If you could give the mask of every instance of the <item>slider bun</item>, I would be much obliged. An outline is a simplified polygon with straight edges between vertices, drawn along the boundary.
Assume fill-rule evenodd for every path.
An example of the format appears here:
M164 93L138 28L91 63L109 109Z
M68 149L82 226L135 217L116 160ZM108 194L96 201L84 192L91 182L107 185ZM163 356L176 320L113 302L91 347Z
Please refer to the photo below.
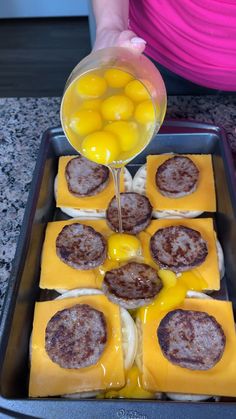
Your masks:
M105 218L106 214L106 210L84 209L78 209L67 207L60 207L61 211L65 213L67 215L73 218L80 217L80 219L97 218ZM132 190L132 177L130 173L127 168L124 168L124 181L125 191L128 192ZM57 200L57 184L58 174L55 178L54 185L54 192L55 200Z
M216 247L217 251L218 263L220 274L220 278L222 279L224 277L225 273L224 256L223 252L222 247L218 239L216 237Z
M122 342L124 361L124 368L127 370L131 368L134 362L137 350L138 338L136 326L131 316L127 310L123 308L120 308L121 320ZM94 289L84 288L82 289L75 289L67 292L63 294L56 298L57 299L73 298L85 295L104 295L101 290ZM83 398L94 397L101 392L82 392L84 393L67 394L62 397L78 399Z
M152 216L155 218L160 218L164 219L166 218L170 219L189 218L193 218L198 217L201 213L202 215L203 211L183 211L173 210L157 211L153 210ZM133 191L138 193L141 194L146 195L146 185L147 169L147 165L145 164L139 168L135 175L133 179Z
M166 396L170 399L174 401L191 402L198 402L208 400L211 398L212 398L216 401L220 401L220 397L216 396L203 395L191 394L169 393L166 393Z

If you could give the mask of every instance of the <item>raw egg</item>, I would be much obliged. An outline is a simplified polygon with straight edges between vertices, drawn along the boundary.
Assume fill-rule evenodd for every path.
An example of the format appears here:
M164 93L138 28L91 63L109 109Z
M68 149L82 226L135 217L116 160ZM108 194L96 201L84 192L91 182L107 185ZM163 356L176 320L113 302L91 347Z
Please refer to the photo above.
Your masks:
M79 110L73 114L69 124L71 129L77 134L81 136L84 136L90 134L90 133L101 129L102 127L102 120L100 115L99 112L93 110L87 109L82 109L80 110Z
M119 69L112 68L107 70L106 70L104 74L104 78L105 78L109 86L113 88L121 88L125 86L133 77L132 75L124 71Z
M83 101L82 105L82 109L97 110L99 110L101 106L102 101L100 100L102 99L91 99Z
M115 133L119 139L120 146L123 152L124 151L128 151L135 147L137 145L138 141L139 133L137 125L135 122L119 121L108 124L105 128L105 130L111 132Z
M131 100L136 102L143 101L150 98L150 96L147 90L142 83L138 80L132 80L126 85L125 89L125 93Z
M191 271L182 272L181 274L182 275L178 277L178 283L181 283L186 286L188 290L199 291L201 291L207 289L207 283L205 280L197 270L193 270Z
M75 89L79 96L83 98L97 98L101 96L106 92L107 86L106 80L102 77L93 72L84 75L80 77L76 83Z
M120 153L120 150L117 138L114 134L106 131L97 131L84 138L82 142L82 152L84 156L90 160L100 164L107 165L117 160Z
M147 100L138 104L135 110L135 114L134 114L136 121L140 123L140 124L144 124L153 123L155 120L155 112L154 107L151 100L149 100L151 99Z
M154 394L143 389L141 385L141 375L136 365L135 365L127 372L126 377L126 385L121 389L116 391L114 390L109 391L105 393L104 397L107 398L124 398L145 399L150 399L154 398Z
M101 107L101 112L103 116L104 119L112 121L119 120L125 120L129 119L132 115L134 110L134 106L132 101L127 97L123 95L112 95L103 101Z
M171 287L175 286L177 282L177 278L174 272L170 270L165 269L161 269L159 270L158 271L158 275L162 281L163 285L166 289Z
M140 242L137 237L128 234L120 233L116 233L111 235L108 239L108 257L112 260L120 261L124 261L141 255L141 246Z

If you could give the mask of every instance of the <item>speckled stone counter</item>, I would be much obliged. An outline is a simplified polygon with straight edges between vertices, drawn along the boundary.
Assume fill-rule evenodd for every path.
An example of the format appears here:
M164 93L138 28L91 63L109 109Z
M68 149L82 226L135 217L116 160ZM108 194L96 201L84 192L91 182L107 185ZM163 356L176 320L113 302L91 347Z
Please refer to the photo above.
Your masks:
M1 268L0 287L0 309L1 309L15 252L31 181L41 137L45 130L59 125L59 112L60 98L2 98L0 102L0 186L0 214L1 220L0 243L0 264ZM232 151L236 154L236 96L208 96L196 97L185 96L168 98L167 118L188 119L219 125L225 128Z

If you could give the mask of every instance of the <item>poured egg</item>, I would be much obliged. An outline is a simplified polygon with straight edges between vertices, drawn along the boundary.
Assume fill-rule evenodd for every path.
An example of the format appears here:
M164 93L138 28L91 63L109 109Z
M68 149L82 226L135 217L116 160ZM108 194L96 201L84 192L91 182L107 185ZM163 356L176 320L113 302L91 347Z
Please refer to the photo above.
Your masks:
M153 302L146 307L141 307L138 311L137 316L144 319L148 316L152 316L155 312L166 311L172 310L175 306L176 307L184 301L187 291L186 287L182 284L177 283L175 286L167 288L163 287Z
M147 100L138 104L135 110L135 114L134 114L136 121L140 123L140 124L144 124L151 123L155 122L155 112L153 104L151 100L149 100L151 99Z
M150 98L150 96L147 90L142 83L138 80L132 80L126 85L125 89L125 93L131 100L136 102L143 101Z
M82 105L82 109L97 110L99 110L101 106L102 101L100 100L102 99L91 99L83 101Z
M167 311L177 306L182 303L185 298L187 291L186 287L182 284L178 283L175 286L167 288L164 287L159 293L154 301L152 305L154 309L156 309L160 311Z
M133 77L128 73L124 71L119 69L112 68L107 70L106 70L104 74L104 78L105 78L109 86L113 88L121 88L125 86Z
M137 237L130 235L122 233L116 233L111 235L108 239L108 257L112 260L120 261L124 261L138 256L141 254L141 246L140 242Z
M139 134L138 128L136 123L132 122L122 121L118 121L108 124L105 128L105 130L111 132L115 133L119 139L120 145L122 151L128 151L135 147L136 146L138 142Z
M145 399L149 399L154 398L154 393L149 392L142 388L141 383L141 375L136 365L135 365L127 372L126 379L126 385L121 389L116 391L114 390L106 392L104 396L106 398L124 398Z
M162 281L163 286L167 289L168 288L175 286L177 282L177 278L174 272L170 270L165 269L161 269L159 270L158 271L158 275Z
M117 159L120 153L120 149L117 138L114 134L104 131L97 131L84 138L82 142L82 152L86 158L100 164L106 165L111 163Z
M100 115L99 112L93 110L87 109L83 109L79 110L73 114L69 124L71 129L77 134L81 136L87 135L102 128L102 120Z
M129 119L132 115L134 110L134 106L132 101L127 97L123 95L112 95L103 101L101 107L101 112L103 116L104 119L112 121L119 120L125 120Z
M101 96L105 93L107 89L107 85L106 80L102 77L93 72L90 72L80 77L76 83L75 89L78 94L83 98L97 98Z
M184 285L189 290L197 291L201 291L207 289L207 283L205 280L197 270L191 270L193 271L189 271L181 273L181 275L178 279L178 283L180 283Z

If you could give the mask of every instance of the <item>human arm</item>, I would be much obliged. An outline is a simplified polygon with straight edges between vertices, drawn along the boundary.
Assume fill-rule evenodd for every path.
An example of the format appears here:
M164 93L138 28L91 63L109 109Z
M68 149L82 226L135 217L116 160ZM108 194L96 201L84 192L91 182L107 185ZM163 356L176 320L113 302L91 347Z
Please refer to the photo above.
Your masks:
M93 0L92 3L96 24L96 38L93 50L97 50L102 48L114 46L120 46L129 48L141 54L145 48L145 41L137 36L134 32L129 30L128 27L129 0Z

